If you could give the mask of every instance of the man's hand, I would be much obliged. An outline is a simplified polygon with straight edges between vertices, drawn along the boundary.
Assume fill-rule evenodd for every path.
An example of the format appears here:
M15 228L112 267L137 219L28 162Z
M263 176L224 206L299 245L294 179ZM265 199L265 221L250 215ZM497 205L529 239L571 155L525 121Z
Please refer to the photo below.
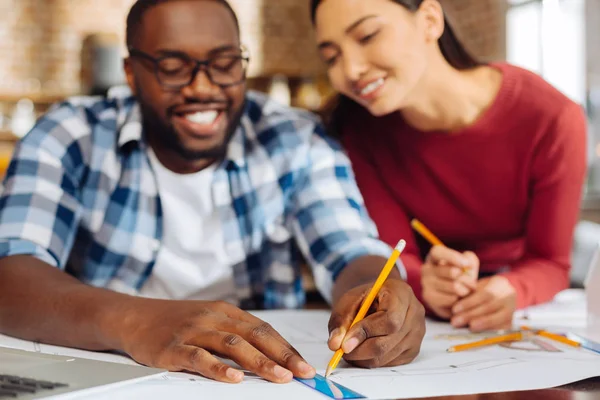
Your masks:
M473 331L479 331L511 328L513 314L516 309L516 291L505 276L497 275L488 278L484 278L478 281L475 291L470 295L456 303L452 308L453 315L451 322L454 327L463 327L467 326Z
M388 278L375 300L368 315L361 321L348 330L363 300L371 289L372 283L358 286L344 294L335 305L329 323L330 338L328 342L329 348L333 351L337 351L341 346L345 353L344 359L358 366L371 368L404 364L410 362L418 355L425 332L424 308L416 298L408 284L400 279Z
M243 368L273 382L280 383L288 382L295 376L303 378L312 378L316 371L304 361L297 351L274 330L270 325L230 304L223 302L185 301L171 301L140 299L135 301L122 327L121 348L137 361L149 366L164 368L173 371L183 370L198 373L206 377L225 382L236 383L243 379L244 373L221 362L216 356L233 360Z
M432 247L422 267L421 278L423 300L430 309L441 318L450 319L452 315L452 306L461 298L472 292L475 288L479 267L479 260L473 252L466 252L462 253L440 245Z

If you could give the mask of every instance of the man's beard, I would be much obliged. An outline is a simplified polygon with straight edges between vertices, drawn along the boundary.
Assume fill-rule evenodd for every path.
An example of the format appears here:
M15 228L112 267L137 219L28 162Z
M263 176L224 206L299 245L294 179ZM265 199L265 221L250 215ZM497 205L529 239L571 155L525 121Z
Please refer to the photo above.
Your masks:
M229 142L235 133L240 123L245 107L245 102L236 112L233 117L229 122L225 136L222 143L216 145L211 148L200 150L194 150L186 148L179 138L173 125L164 121L147 105L140 101L140 105L142 116L143 128L146 133L150 132L157 144L165 148L174 152L187 161L195 161L203 159L223 159L226 155Z

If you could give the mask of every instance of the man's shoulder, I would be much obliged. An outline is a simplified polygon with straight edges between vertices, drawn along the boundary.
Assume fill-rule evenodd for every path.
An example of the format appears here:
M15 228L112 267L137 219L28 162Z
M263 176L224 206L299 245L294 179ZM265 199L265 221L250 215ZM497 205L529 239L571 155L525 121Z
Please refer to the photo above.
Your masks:
M259 132L277 127L285 131L294 131L309 128L318 128L321 124L320 118L315 114L307 110L284 105L272 99L266 94L255 91L248 91L246 98L246 115L257 131Z
M126 92L121 92L114 94L110 93L106 96L71 96L59 103L54 104L45 114L41 116L34 127L21 141L26 144L39 145L50 140L54 144L58 143L68 146L73 142L89 139L95 132L102 131L102 133L113 133L112 137L116 140L118 128L126 118L127 114L135 102L134 98Z
M246 97L246 109L244 118L250 125L250 133L246 128L246 140L258 144L272 156L276 153L289 155L293 152L285 150L293 150L294 155L299 156L303 153L302 149L307 150L316 143L326 142L330 147L337 147L326 134L325 129L319 117L310 111L284 105L272 99L268 95L250 90Z
M59 122L71 118L78 118L84 123L90 126L97 124L102 124L106 125L107 122L114 122L118 123L125 119L129 111L135 103L135 99L127 89L117 88L120 90L112 90L108 92L106 96L72 96L65 99L64 101L53 106L45 116L52 118Z

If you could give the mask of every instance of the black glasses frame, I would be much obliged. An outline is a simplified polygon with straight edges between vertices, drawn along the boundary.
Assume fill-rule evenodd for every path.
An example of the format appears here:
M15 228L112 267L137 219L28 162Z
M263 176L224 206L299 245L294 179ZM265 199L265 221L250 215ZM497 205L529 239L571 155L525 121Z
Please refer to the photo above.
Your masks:
M128 48L129 56L132 57L137 57L145 59L153 63L155 77L161 86L166 89L173 90L177 90L189 85L195 80L197 75L200 70L203 70L211 82L216 85L224 88L241 84L246 80L246 74L249 61L248 53L245 47L241 46L240 48L241 54L238 56L230 56L234 58L238 57L241 61L243 70L242 77L239 81L223 84L215 81L212 76L210 69L210 64L219 56L204 60L195 59L186 55L177 56L195 64L195 65L190 74L190 78L186 83L174 85L165 83L161 80L159 70L159 65L162 60L172 58L175 56L169 55L159 57L155 57L143 51L133 48Z

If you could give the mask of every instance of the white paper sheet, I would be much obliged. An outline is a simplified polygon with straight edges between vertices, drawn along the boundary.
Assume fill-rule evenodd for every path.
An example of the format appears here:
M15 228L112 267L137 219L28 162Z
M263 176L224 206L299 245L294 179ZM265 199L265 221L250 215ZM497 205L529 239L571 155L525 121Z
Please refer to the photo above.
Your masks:
M586 294L583 289L567 289L556 295L552 301L544 304L529 307L523 310L519 310L515 313L514 320L515 324L526 325L534 327L543 327L547 328L556 326L560 326L574 328L582 328L586 326L587 320L587 309Z
M420 356L411 364L399 367L369 370L354 368L342 361L331 379L372 399L403 398L412 398L548 388L600 375L600 356L589 351L552 343L561 352L549 352L510 349L497 346L456 353L447 353L446 349L452 345L474 340L473 338L451 339L457 335L464 335L467 331L451 329L450 325L428 321L427 332ZM111 391L110 398L115 400L136 398L155 399L241 398L262 400L270 398L299 399L324 399L324 396L296 382L283 385L272 384L248 375L242 384L234 385L217 383L192 374L170 373L164 377L124 387ZM332 354L326 347L328 311L275 311L254 313L270 323L299 350L306 359L322 374ZM107 361L133 363L129 358L113 354L89 352L37 344L0 335L0 345L49 353L101 359ZM85 398L99 399L104 397L99 395Z
M344 363L334 372L331 379L371 398L411 398L548 388L600 375L600 356L586 350L574 348L553 342L548 344L562 351L557 353L527 350L515 350L497 346L450 354L445 350L453 345L476 340L472 338L450 340L438 338L444 335L468 334L467 330L456 330L447 324L428 321L427 332L419 357L411 364L399 367L371 370L353 368ZM305 331L321 332L324 342L327 337L327 312L311 316L277 313L258 315L268 321L286 337L293 335L296 326L302 326ZM317 344L313 344L312 339L293 344L322 374L332 354Z

